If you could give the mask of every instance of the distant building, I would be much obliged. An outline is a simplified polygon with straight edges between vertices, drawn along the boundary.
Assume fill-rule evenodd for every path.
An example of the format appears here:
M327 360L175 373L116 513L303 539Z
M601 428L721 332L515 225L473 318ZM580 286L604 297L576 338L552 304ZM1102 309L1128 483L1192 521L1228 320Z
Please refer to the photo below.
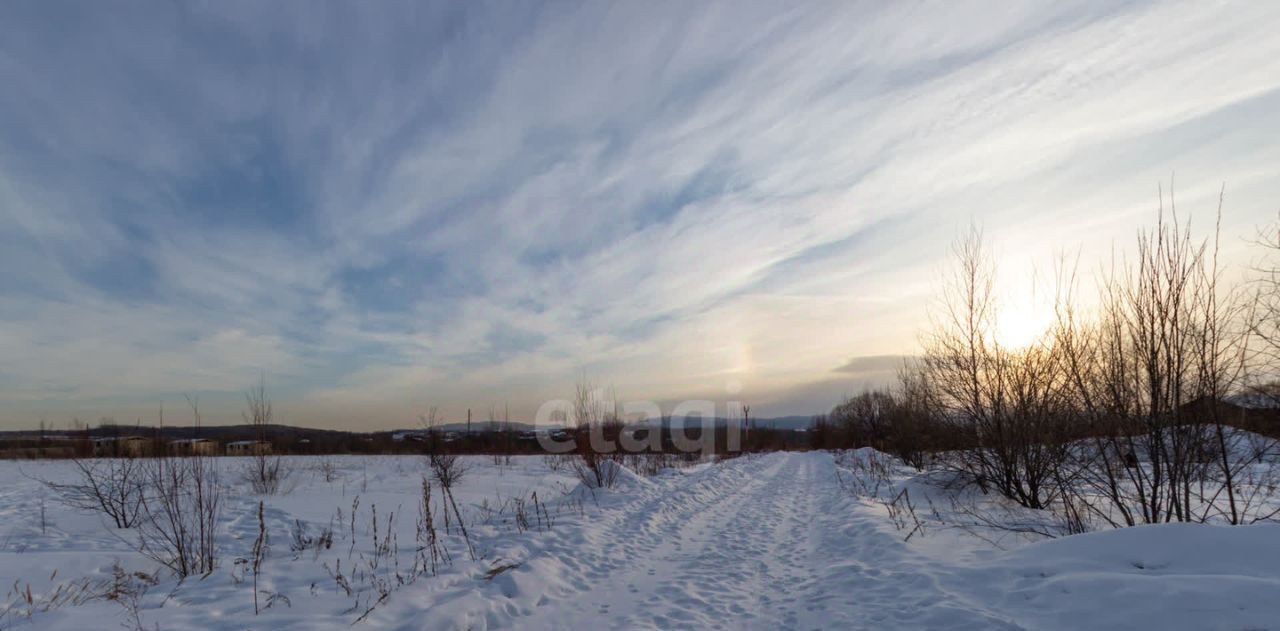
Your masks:
M96 438L92 440L93 446L93 456L98 457L138 457L150 455L154 444L152 440L141 436L126 436L122 437L114 437Z
M268 454L272 453L272 444L267 441L235 441L226 444L226 455L231 456L243 456Z
M216 442L210 439L197 438L195 439L182 439L170 441L167 446L169 455L176 456L213 456L218 454L218 446Z

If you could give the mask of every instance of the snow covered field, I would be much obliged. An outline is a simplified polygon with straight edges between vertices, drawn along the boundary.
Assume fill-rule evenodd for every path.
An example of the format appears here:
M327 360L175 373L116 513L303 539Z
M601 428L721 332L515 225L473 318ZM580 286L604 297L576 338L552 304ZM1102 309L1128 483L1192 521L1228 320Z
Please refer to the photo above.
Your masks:
M415 457L288 458L292 474L289 493L263 498L252 495L234 474L243 461L217 458L226 488L221 516L218 570L178 583L133 550L134 534L60 504L40 480L70 479L74 468L65 461L0 461L0 588L5 592L0 627L46 629L151 628L169 629L322 628L473 629L496 628L563 629L778 628L1280 629L1280 525L1227 527L1180 525L1143 527L1047 540L1013 535L991 542L962 530L916 525L881 502L850 492L866 470L825 452L756 455L669 471L647 478L626 475L614 490L583 490L570 470L539 457L517 457L507 466L476 456L455 492L476 552L474 562L456 525L443 541L453 561L431 576L412 577L423 460ZM260 613L255 616L251 556L258 529L258 499L264 499L268 549L257 578ZM313 538L332 526L333 544L294 551L295 530ZM927 512L924 481L898 477L891 484L911 490L919 512ZM377 547L388 540L392 551L379 555ZM439 505L435 521L445 535ZM97 596L114 590L115 601Z

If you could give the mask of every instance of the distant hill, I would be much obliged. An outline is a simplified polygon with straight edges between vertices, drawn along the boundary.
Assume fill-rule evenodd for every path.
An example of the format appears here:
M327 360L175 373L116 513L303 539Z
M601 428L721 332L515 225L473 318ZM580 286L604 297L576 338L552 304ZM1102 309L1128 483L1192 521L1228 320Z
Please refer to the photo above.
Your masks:
M806 429L813 426L813 416L779 416L772 419L750 419L756 427L773 427L773 429L788 430ZM490 431L502 427L502 421L497 424L487 421L471 421L471 431ZM700 425L699 417L693 416L685 418L679 417L669 420L668 426ZM448 424L434 426L437 431L467 431L467 424L463 422L448 422ZM512 421L507 424L514 431L528 431L538 429L536 425L523 421ZM711 421L718 427L740 424L738 419L731 420L718 416ZM421 427L409 427L398 431L422 431ZM646 421L644 425L658 425L653 421Z
M469 429L473 432L497 431L506 428L512 431L527 431L535 429L535 424L515 421L492 423L488 421L473 421L470 425ZM468 423L463 422L441 424L434 427L435 431L449 431L464 432L468 430ZM407 429L395 430L399 432L421 432L424 428L418 427Z
M776 429L786 429L791 430L812 428L814 421L814 416L790 416L762 419L756 422L756 427L770 427Z
M259 430L252 425L194 426L168 426L124 425L98 426L79 431L50 429L44 433L48 436L85 436L94 437L133 436L158 437L164 439L207 438L221 440L232 440L255 439ZM266 426L263 431L268 438L286 440L321 437L341 437L355 435L370 436L381 432L357 432L311 428L274 424ZM30 430L0 431L0 438L38 438L38 432Z
M86 433L92 437L140 435L150 437L157 436L164 439L178 439L200 437L223 441L255 439L258 431L252 425L190 426L168 426L162 427L125 425L121 424L89 428ZM266 437L290 442L305 439L338 439L351 436L384 437L397 433L422 431L422 427L416 427L368 432L322 429L283 425L270 425L265 429ZM786 416L771 418L751 419L756 427L789 430L804 429L812 426L812 416ZM470 423L471 432L485 432L506 427L513 431L530 431L538 428L532 422L512 421L504 424L483 421ZM38 438L38 433L31 430L0 430L0 439ZM669 420L669 426L701 425L699 417L676 417ZM469 426L464 421L436 426L437 431L466 432ZM71 430L47 430L46 436L85 435ZM716 416L711 422L718 427L740 422ZM648 421L645 425L656 426L657 421Z

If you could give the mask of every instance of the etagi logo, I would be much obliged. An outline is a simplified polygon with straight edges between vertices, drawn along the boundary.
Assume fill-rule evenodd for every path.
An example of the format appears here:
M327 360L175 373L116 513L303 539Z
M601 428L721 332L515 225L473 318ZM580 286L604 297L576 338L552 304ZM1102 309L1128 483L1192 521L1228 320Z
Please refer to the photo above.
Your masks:
M615 401L602 389L580 389L573 400L557 399L544 402L539 408L534 420L537 439L541 447L549 453L560 454L586 449L603 454L671 451L707 455L715 453L721 444L726 451L738 451L741 447L743 427L747 409L740 401L687 400L676 404L666 413L658 403L649 400Z

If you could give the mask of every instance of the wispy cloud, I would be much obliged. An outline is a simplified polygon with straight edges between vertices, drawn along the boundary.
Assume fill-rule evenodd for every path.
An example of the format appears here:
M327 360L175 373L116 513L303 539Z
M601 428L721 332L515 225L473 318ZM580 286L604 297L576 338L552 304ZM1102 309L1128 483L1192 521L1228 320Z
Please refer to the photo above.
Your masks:
M322 5L307 3L100 6L15 3L0 7L0 385L0 424L12 426L97 408L104 414L132 414L187 391L233 393L265 372L293 423L403 425L429 401L451 413L507 400L523 415L585 373L619 385L623 395L659 398L722 392L730 382L795 413L819 412L850 384L848 357L911 354L938 265L956 228L979 220L1015 265L1069 245L1102 252L1148 215L1157 182L1176 171L1184 206L1204 205L1223 180L1228 184L1227 234L1243 234L1273 211L1280 101L1280 11L1264 3L1186 3L1031 3L995 14L979 3L871 6L843 3L785 8L771 3Z

